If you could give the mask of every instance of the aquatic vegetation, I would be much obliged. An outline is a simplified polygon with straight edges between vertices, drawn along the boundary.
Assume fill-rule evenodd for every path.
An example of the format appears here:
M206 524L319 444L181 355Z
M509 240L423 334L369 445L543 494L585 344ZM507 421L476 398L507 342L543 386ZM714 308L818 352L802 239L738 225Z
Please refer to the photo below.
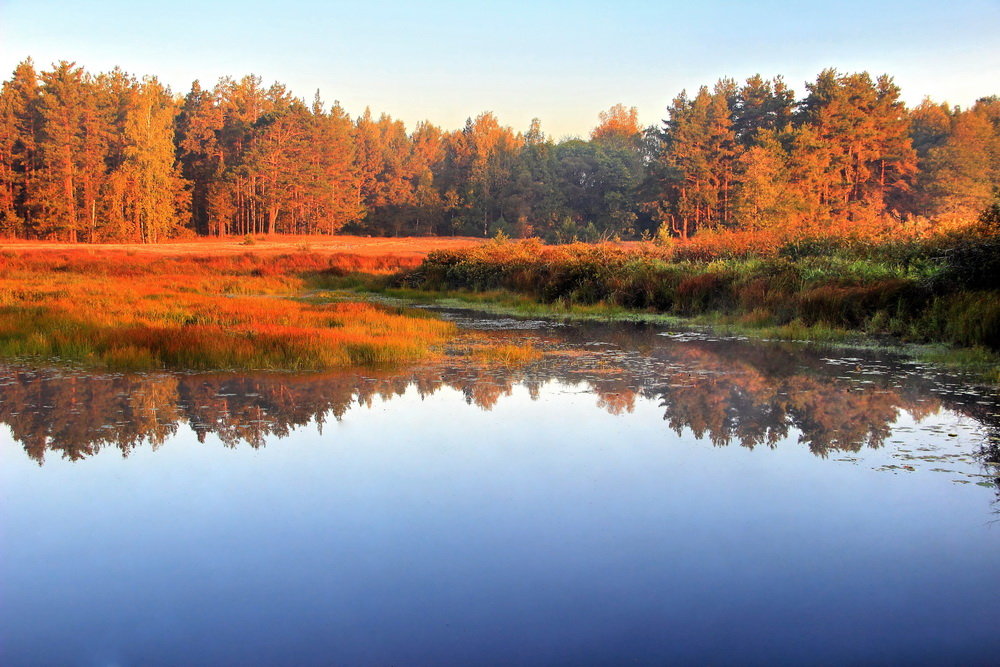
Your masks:
M475 348L472 352L473 358L481 360L491 364L496 364L508 367L519 366L541 358L541 352L529 343L522 344L512 343L492 345Z

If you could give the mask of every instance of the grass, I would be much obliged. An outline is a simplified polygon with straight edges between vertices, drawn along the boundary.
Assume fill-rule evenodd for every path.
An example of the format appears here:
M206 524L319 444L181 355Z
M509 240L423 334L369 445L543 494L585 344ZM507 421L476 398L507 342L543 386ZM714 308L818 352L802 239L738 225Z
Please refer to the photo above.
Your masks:
M520 344L508 343L497 345L491 345L474 349L472 353L472 357L488 364L494 364L506 367L518 367L541 358L542 353L530 344Z
M181 256L137 256L81 251L9 253L0 256L0 356L64 360L113 369L143 370L160 368L313 370L356 365L372 366L393 364L420 359L455 333L453 324L373 304L341 301L314 303L293 298L306 287L302 274L345 271L337 257L305 254L267 257L247 254L221 257Z
M308 253L319 255L347 255L415 266L430 252L437 250L453 250L477 244L482 240L463 237L411 237L377 238L347 235L262 235L253 236L253 253L258 256L266 256ZM101 254L116 251L126 252L138 257L219 256L243 255L248 251L244 244L246 236L206 237L174 239L154 244L96 244L84 246L61 242L0 239L3 248L16 252L79 252L82 247Z
M971 374L980 380L994 384L1000 384L1000 353L980 347L966 348L948 348L937 346L932 346L917 355L919 360L962 370Z
M251 251L234 239L158 246L76 247L22 243L6 244L0 255L0 355L63 358L116 368L264 368L303 369L388 364L420 357L450 334L448 327L384 305L351 303L348 299L370 300L372 293L396 299L532 317L651 321L671 325L703 325L728 332L770 338L854 344L860 339L942 344L1000 352L1000 243L994 234L973 231L958 235L896 241L847 235L822 239L780 238L762 233L701 234L685 243L613 243L548 246L536 240L472 243L467 239L440 239L288 238L256 237Z

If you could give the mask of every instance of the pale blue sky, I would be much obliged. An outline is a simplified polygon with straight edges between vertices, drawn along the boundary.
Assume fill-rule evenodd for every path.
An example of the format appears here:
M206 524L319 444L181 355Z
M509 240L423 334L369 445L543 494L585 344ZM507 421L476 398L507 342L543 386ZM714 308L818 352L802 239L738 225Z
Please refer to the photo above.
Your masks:
M601 111L618 102L637 107L644 124L658 122L671 99L683 88L694 89L722 77L782 74L798 94L823 67L894 74L907 102L915 105L925 95L965 107L981 96L1000 93L1000 0L795 2L662 2L628 0L593 2L433 2L206 1L144 2L140 0L0 0L0 74L6 79L19 61L30 55L43 70L59 59L74 60L95 73L117 65L134 74L155 74L182 94L196 77L210 87L220 75L260 74L266 82L281 81L307 100L318 87L327 101L338 99L355 117L367 106L413 124L425 118L448 129L460 127L466 118L490 109L504 122L522 131L536 115L549 135L588 134Z

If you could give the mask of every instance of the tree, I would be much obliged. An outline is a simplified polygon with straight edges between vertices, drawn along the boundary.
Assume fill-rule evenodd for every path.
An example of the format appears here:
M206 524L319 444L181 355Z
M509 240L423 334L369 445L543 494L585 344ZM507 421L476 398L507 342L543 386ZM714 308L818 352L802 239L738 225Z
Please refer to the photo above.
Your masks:
M737 147L730 109L730 92L721 81L713 93L703 86L692 100L683 91L668 110L669 117L662 132L655 170L660 188L651 207L675 235L685 238L698 230L729 224L732 211L732 195Z
M312 132L309 143L313 150L307 151L307 159L312 168L312 177L308 191L305 217L311 222L308 231L333 234L347 224L356 221L362 215L360 185L355 166L355 149L352 136L354 127L349 116L338 103L334 104L328 113L323 114L323 108L317 97L312 110Z
M311 121L308 110L299 101L294 101L285 108L279 108L260 117L254 125L256 137L253 147L246 156L246 168L257 184L257 194L266 217L266 230L270 235L278 231L278 217L280 213L293 211L296 198L301 195L306 174L302 166L305 160L306 143Z
M120 170L126 184L127 218L131 223L131 237L145 243L154 242L177 234L182 225L190 200L179 166L175 164L174 137L174 122L178 109L169 90L160 84L155 77L147 77L137 87L125 120L125 159Z
M954 116L952 132L943 143L930 149L927 154L925 178L923 182L924 190L930 199L930 213L946 226L961 225L973 222L977 215L991 202L1000 180L1000 134L987 113L980 109L974 108Z
M741 228L752 230L787 225L790 215L789 157L778 138L777 133L772 130L757 134L757 142L740 155L737 161L736 171L738 178L734 215Z
M733 129L740 144L747 148L757 143L762 132L782 130L791 122L795 106L794 93L785 84L782 77L778 76L771 80L766 80L758 74L746 79L746 84L739 89L733 109Z
M213 201L218 195L219 183L225 170L225 161L220 139L224 123L223 114L215 95L211 91L203 90L198 80L192 83L191 91L186 96L177 119L177 153L183 177L191 183L191 227L201 234L225 234L228 230L228 219L224 215L221 220L214 215Z
M414 216L413 229L415 233L422 234L439 226L443 220L444 210L444 198L439 189L436 175L443 167L445 156L444 134L441 129L428 122L423 122L418 124L411 136L411 158L410 171L412 182Z
M494 222L503 216L503 204L512 184L515 163L523 145L523 137L516 135L510 127L501 126L492 112L485 112L473 119L468 119L464 129L451 135L448 143L449 157L446 169L451 171L450 180L459 201L460 212L454 221L469 231L488 237Z
M626 150L638 150L641 142L642 129L638 121L638 111L635 107L627 108L621 104L616 104L606 111L602 111L599 115L600 123L591 132L591 141L610 147Z
M835 174L825 186L825 202L833 216L845 216L850 219L858 212L873 212L878 215L887 209L901 210L900 198L910 190L913 177L916 172L916 155L909 136L909 121L904 105L899 99L899 89L887 75L882 75L873 83L868 73L841 75L831 68L820 73L815 83L807 85L809 94L802 103L800 120L814 127L832 158L832 164Z
M81 223L80 189L83 166L83 134L82 130L86 92L83 69L70 62L62 61L51 72L43 72L39 106L41 121L41 132L38 146L42 165L39 175L39 186L36 192L32 193L39 211L38 228L43 235L54 235L73 242L77 241Z
M30 58L17 65L11 78L0 87L0 230L15 236L25 234L32 230L36 211L37 199L33 197L39 161L37 143L41 122L39 107L39 84L33 64Z

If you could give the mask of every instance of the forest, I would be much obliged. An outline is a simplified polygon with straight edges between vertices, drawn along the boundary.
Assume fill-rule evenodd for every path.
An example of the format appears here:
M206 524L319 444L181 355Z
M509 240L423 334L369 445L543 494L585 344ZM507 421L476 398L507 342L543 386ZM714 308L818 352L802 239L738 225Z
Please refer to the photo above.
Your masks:
M523 132L504 125L489 111L469 119L461 130L447 130L425 121L411 128L385 114L375 118L368 109L355 118L337 103L300 100L279 82L266 87L260 77L224 78L208 89L195 81L185 95L175 93L153 76L139 78L118 69L94 75L65 60L42 72L28 58L0 88L0 234L8 238L53 239L74 242L155 242L175 237L271 234L447 235L537 237L553 242L652 238L684 240L706 231L779 232L782 236L925 235L970 225L996 200L1000 178L1000 97L984 97L967 109L928 100L908 109L891 77L823 70L799 97L781 77L726 80L675 96L658 126L640 127L637 110L619 104L601 113L588 138L552 139L535 119Z

